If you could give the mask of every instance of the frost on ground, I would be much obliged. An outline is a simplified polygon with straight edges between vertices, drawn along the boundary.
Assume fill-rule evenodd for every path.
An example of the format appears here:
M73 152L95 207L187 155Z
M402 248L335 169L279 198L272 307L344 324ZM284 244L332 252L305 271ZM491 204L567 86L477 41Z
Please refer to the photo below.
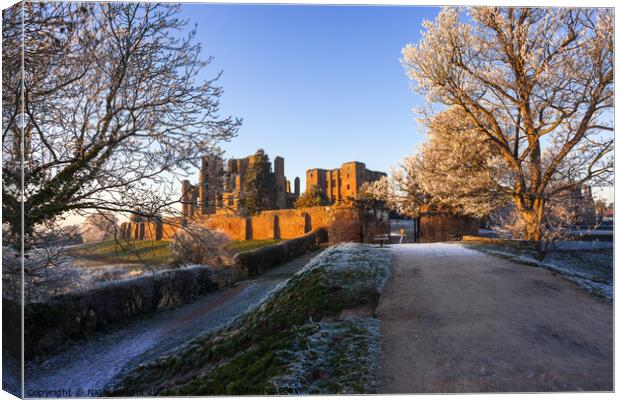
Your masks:
M177 268L169 269L154 268L141 264L132 263L95 266L83 266L72 257L60 252L54 253L55 249L32 249L24 261L25 277L25 294L26 302L44 302L55 296L66 294L83 292L107 285L111 285L142 277L169 273ZM2 252L3 283L7 290L3 291L3 296L14 301L21 301L21 260L13 249L3 246ZM190 264L177 267L179 268L211 268L205 265Z
M328 249L313 259L283 286L272 292L254 309L216 332L202 336L177 349L174 353L131 371L117 386L109 391L108 395L182 395L312 393L374 393L379 390L378 365L379 328L377 320L357 316L345 319L343 311L375 307L389 276L389 254L386 250L359 244L344 244Z
M466 246L528 265L544 268L558 273L567 279L576 283L579 287L588 292L609 300L613 300L613 248L604 247L600 248L592 247L585 247L579 244L565 246L549 252L543 261L539 261L531 251L490 244L470 244Z
M293 346L280 354L288 366L285 372L270 381L271 391L277 394L285 394L378 393L381 387L381 374L378 368L380 352L380 321L374 318L358 318L334 322L308 323L300 328L293 342Z

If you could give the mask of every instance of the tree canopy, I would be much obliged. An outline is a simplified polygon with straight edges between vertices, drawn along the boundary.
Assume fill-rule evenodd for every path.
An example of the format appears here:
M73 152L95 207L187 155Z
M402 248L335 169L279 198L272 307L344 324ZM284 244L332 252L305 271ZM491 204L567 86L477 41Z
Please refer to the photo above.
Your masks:
M458 143L475 134L479 144L470 143L473 156L479 146L490 147L493 155L492 162L502 166L499 171L482 159L483 166L468 165L471 182L462 187L459 183L463 181L457 172L449 173L442 180L452 191L437 187L436 196L466 210L476 206L460 197L464 190L473 195L479 188L481 204L488 203L493 194L508 196L518 211L528 239L540 241L543 227L545 204L554 195L577 188L588 182L599 185L609 183L613 173L613 135L612 114L614 94L613 81L613 9L517 8L474 7L469 9L469 17L464 21L461 8L444 8L434 22L425 21L422 41L404 47L402 62L417 91L425 95L429 103L445 105L450 109L437 116L430 110L424 111L434 133L439 133L455 147L456 155L465 151ZM438 174L457 159L453 157L447 161L437 158ZM455 125L461 129L450 130Z
M320 190L317 186L313 185L305 192L301 195L297 199L294 204L295 208L300 208L321 206L328 205L329 201L327 197L324 192Z
M249 164L244 178L243 187L243 196L240 200L242 208L251 215L258 213L264 210L275 209L276 193L276 186L274 173L272 172L271 163L267 154L260 148L255 154Z
M236 133L241 120L217 115L222 88L216 85L219 74L204 82L198 76L211 60L201 58L201 47L195 40L195 29L186 29L187 21L179 19L179 5L147 3L42 3L22 2L5 11L3 18L3 223L8 225L13 237L19 236L23 204L25 240L29 240L36 226L74 212L97 211L128 212L139 209L148 214L173 213L178 200L175 175L197 165L201 156L218 152L218 142L232 138ZM23 70L20 49L22 38L24 45Z

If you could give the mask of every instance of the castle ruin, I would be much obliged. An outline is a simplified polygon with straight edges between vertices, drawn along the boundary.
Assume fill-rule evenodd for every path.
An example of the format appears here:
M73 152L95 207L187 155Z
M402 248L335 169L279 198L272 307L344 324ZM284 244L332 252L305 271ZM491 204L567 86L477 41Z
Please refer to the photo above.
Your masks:
M191 219L195 217L224 213L244 214L242 203L245 193L245 184L247 171L257 162L259 156L255 154L244 158L227 160L225 167L222 158L218 156L207 156L203 157L199 174L199 185L192 185L187 179L182 182L181 194L182 214L184 218ZM284 173L284 158L277 156L273 162L273 181L268 183L276 192L276 196L274 209L285 209L292 208L299 194L299 178L295 178L295 190L291 193L291 186Z
M244 214L241 201L244 197L246 175L250 167L256 163L259 155L252 155L244 158L229 159L224 167L224 162L220 156L207 156L203 157L199 174L199 185L192 185L187 179L182 182L181 195L182 213L183 217L191 220L195 217L223 213ZM306 170L306 190L316 187L325 194L330 203L334 205L346 203L357 196L363 183L376 181L387 175L382 172L368 170L363 162L351 161L344 164L339 168L329 170L316 168ZM300 179L295 177L293 191L290 182L286 177L284 170L284 158L276 156L273 161L273 182L268 183L276 190L276 197L273 209L293 209L295 201L300 195Z
M345 163L339 168L328 170L315 168L307 170L306 177L306 191L310 190L312 187L316 187L326 195L331 204L338 204L349 201L357 196L360 188L364 183L376 181L387 175L386 173L366 169L365 163L356 161Z
M377 234L389 233L389 218L386 210L368 215L349 201L357 195L362 184L380 179L385 173L367 170L364 163L354 161L343 164L341 168L331 170L311 169L307 171L307 190L315 186L324 193L332 205L297 209L293 206L300 193L300 179L296 177L291 191L291 183L286 177L284 171L284 158L278 156L273 160L272 181L264 184L275 193L272 210L265 210L255 215L248 215L242 204L246 190L245 185L247 173L260 156L256 154L244 158L224 160L218 156L206 156L202 158L198 184L191 184L189 180L183 180L181 191L182 217L162 220L125 222L121 226L121 235L127 239L140 240L168 240L173 238L177 230L189 223L195 223L224 233L232 240L290 239L301 236L317 228L326 228L330 243L345 241L369 242Z

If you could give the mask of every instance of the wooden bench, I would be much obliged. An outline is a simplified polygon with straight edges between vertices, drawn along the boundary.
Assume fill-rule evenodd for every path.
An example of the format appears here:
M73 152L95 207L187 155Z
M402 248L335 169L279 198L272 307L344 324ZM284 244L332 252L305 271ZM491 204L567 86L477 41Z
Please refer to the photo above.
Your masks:
M381 235L377 235L374 237L374 241L380 243L380 247L383 247L384 242L385 243L389 243L390 237L389 239L389 235L385 234Z

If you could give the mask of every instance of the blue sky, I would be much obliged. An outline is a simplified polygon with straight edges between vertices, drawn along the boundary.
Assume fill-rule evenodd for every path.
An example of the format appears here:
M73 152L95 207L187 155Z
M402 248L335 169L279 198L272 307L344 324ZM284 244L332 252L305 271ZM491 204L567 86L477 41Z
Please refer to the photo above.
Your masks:
M272 159L278 155L285 157L285 173L291 181L298 175L305 191L305 171L310 168L336 168L345 162L355 160L365 162L368 169L387 171L410 153L425 139L416 126L416 116L411 109L425 103L425 99L411 90L411 85L400 63L401 50L406 44L420 42L423 19L434 20L440 9L436 7L396 6L352 6L193 4L185 3L180 16L197 25L197 40L203 45L203 57L214 56L214 61L202 72L205 79L213 78L220 70L224 72L219 83L225 89L221 104L221 115L230 115L244 119L238 136L228 143L221 144L227 158L244 157L263 147ZM609 201L613 201L613 188L594 188L595 195L601 194ZM195 173L191 181L198 181Z
M435 18L440 8L415 7L343 6L304 6L185 4L181 15L197 25L197 40L203 44L203 56L213 55L214 61L204 72L204 78L212 78L220 69L224 73L219 82L225 92L221 102L221 115L232 115L245 119L237 137L222 145L227 157L244 157L263 147L273 160L277 154L285 158L285 173L291 181L298 175L305 190L305 170L311 168L337 168L344 162L355 160L365 162L369 169L388 171L390 167L412 152L424 137L416 132L415 117L411 109L425 100L410 90L410 84L400 63L400 51L407 43L419 41L422 20Z

